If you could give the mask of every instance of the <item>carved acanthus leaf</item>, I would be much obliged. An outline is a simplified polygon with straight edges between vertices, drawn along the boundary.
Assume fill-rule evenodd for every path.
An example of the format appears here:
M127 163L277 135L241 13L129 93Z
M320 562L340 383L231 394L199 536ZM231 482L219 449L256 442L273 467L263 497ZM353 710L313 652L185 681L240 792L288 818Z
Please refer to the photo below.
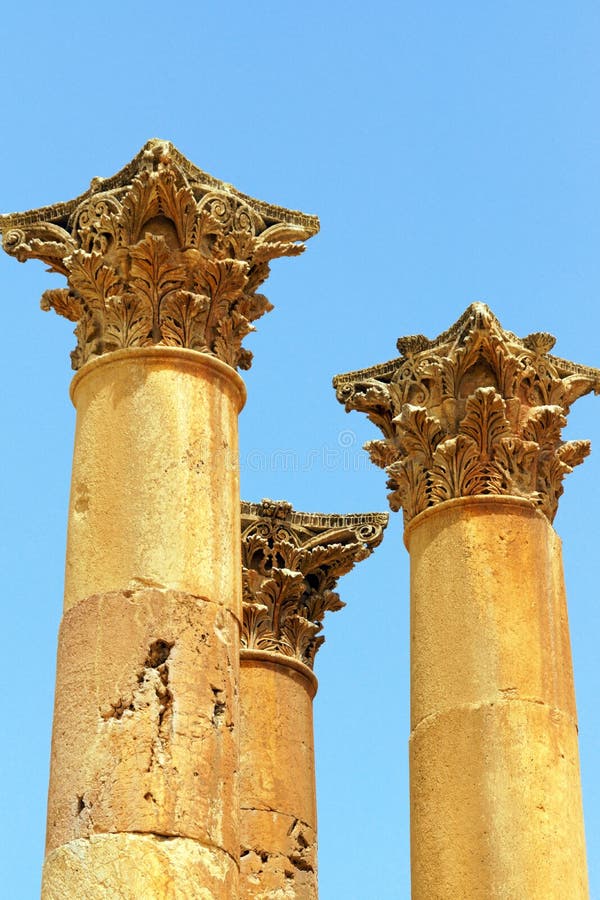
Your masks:
M475 444L481 463L485 464L493 458L497 445L502 438L510 434L510 425L505 415L505 404L501 396L491 387L477 388L472 396L467 399L465 413L459 427L459 433L466 436Z
M344 608L346 604L342 600L337 592L329 589L325 589L320 591L316 590L311 592L307 598L307 609L309 619L313 621L322 621L326 612L332 612L339 611Z
M412 457L391 463L387 469L388 476L387 487L391 490L387 497L392 511L398 511L404 509L406 517L410 518L422 511L430 504L431 487L426 470L422 463Z
M562 466L565 467L565 474L569 474L575 466L581 464L591 451L591 444L589 440L574 440L563 443L556 451L556 455Z
M149 344L186 347L215 355L233 367L249 368L252 355L242 347L243 338L254 329L251 323L273 307L256 291L269 274L269 260L302 252L301 242L318 232L318 219L253 200L198 170L169 143L151 140L131 163L110 179L94 179L88 192L68 203L0 218L4 249L21 261L35 257L47 263L52 271L67 276L71 298L46 295L43 305L77 322L78 346L72 357L75 368L96 356L118 349Z
M174 225L177 235L178 244L182 251L192 248L198 248L202 239L211 234L215 235L219 233L218 222L210 213L203 211L199 216L192 190L185 184L178 190L172 171L156 186L156 199L158 208L163 216Z
M242 553L244 596L244 615L242 647L289 655L312 667L316 651L324 639L320 634L325 613L341 609L344 605L334 588L340 576L350 571L354 564L369 555L382 538L387 519L383 514L357 514L345 516L332 516L294 512L289 504L264 500L259 505L242 504Z
M47 311L53 309L60 315L73 322L77 322L82 314L82 305L79 298L66 288L51 289L44 292L40 303L42 310Z
M383 431L384 440L366 444L373 461L388 471L391 509L404 509L405 522L434 504L462 496L500 494L524 497L543 510L552 521L562 489L562 478L586 456L586 443L563 444L561 435L571 403L588 392L600 393L600 372L549 355L555 340L546 333L532 334L522 340L505 330L484 304L472 304L453 327L431 342L421 336L399 339L400 359L334 378L338 398L348 410L362 411Z
M174 292L164 299L161 312L161 332L163 342L170 346L177 346L200 350L204 350L206 346L205 337L207 316L210 302L208 296L182 290Z
M323 626L313 622L302 616L292 615L285 620L281 630L280 644L277 648L277 652L281 652L304 662L312 667L317 649L324 641L323 637L316 637Z
M244 601L243 612L243 624L246 643L245 646L249 649L254 649L259 650L271 648L272 641L270 636L272 633L270 627L268 613L268 607L264 604L249 599Z
M553 406L541 406L531 408L522 431L524 439L535 442L544 450L560 446L562 429L566 424L566 418L560 406Z
M147 311L147 307L134 295L114 296L105 314L105 325L104 329L106 349L114 350L137 346L146 346L152 343L152 320Z
M102 254L95 252L88 253L77 249L68 259L70 274L69 280L71 288L79 295L89 308L94 308L102 313L108 305L111 297L123 292L123 286L114 268L106 263Z
M435 450L444 436L444 432L437 420L427 415L427 409L405 404L399 417L392 420L400 426L398 442L398 446L403 455L417 460L427 466L431 466Z
M394 442L386 439L387 440L375 440L365 443L364 448L369 454L371 461L380 468L386 468L396 460L398 455L398 449Z
M474 441L463 434L458 435L447 440L437 448L434 458L432 469L432 478L431 497L434 502L440 502L462 496L470 496L492 492L487 490L488 480L484 466L480 465L480 460L477 446Z
M499 493L504 494L508 493L531 500L535 505L539 505L539 495L536 488L537 480L537 463L539 455L539 447L536 442L524 440L511 435L502 439L496 449L495 456L495 462L499 469L501 478L500 482L501 488Z
M255 329L246 318L235 310L228 318L224 318L217 327L217 336L214 342L213 349L217 356L233 367L237 365L243 369L249 369L253 354L246 350L242 361L242 341L245 336Z

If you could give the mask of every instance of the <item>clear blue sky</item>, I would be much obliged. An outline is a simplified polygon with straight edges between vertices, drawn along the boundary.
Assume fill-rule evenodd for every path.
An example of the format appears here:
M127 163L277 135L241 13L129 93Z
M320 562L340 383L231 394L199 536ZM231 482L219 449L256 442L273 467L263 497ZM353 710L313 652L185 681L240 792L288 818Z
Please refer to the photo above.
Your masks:
M242 482L245 499L288 498L298 509L332 511L386 509L384 474L369 465L360 445L378 434L361 415L346 416L330 388L331 375L391 358L398 335L442 332L474 300L487 301L506 327L520 334L546 329L558 336L557 354L599 367L600 228L599 7L596 2L480 0L469 2L306 2L44 3L6 3L0 22L3 139L0 145L0 208L7 213L67 199L84 190L92 176L115 173L152 136L170 139L200 167L259 198L321 216L322 230L301 259L277 261L265 291L276 307L246 342L256 360L246 379L250 397L241 418ZM35 262L22 266L2 255L0 266L3 325L2 539L4 680L0 839L3 896L15 900L36 898L42 859L56 641L60 613L74 413L68 397L71 325L38 309L41 292L60 283ZM339 585L347 609L330 616L316 667L321 686L315 704L322 900L396 900L409 897L408 786L408 563L399 515L394 517L383 545ZM593 439L593 455L568 479L555 525L563 539L580 723L580 741L592 896L600 897L600 716L599 640L600 398L580 400L571 415L568 436Z

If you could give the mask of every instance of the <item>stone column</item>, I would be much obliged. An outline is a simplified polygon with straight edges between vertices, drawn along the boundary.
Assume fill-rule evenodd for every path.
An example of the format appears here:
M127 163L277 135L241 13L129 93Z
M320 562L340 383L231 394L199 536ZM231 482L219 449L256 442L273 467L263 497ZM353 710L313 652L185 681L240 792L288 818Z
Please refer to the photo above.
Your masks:
M382 538L387 521L386 514L328 515L294 512L288 503L263 500L261 504L242 504L242 552L244 595L240 693L241 715L241 875L240 896L246 900L317 899L317 835L312 704L318 684L312 670L316 652L324 640L321 634L324 612L338 610L344 605L333 590L338 578L371 553Z
M72 395L77 417L68 536L64 612L60 630L43 889L43 898L238 898L239 873L239 648L242 613L237 418L246 394L236 367L248 368L251 356L240 344L254 320L271 307L256 290L267 276L269 259L301 251L298 242L317 232L317 220L250 199L197 169L167 142L151 141L129 165L111 179L95 179L87 192L69 203L0 219L5 249L20 260L37 257L68 278L68 288L46 291L41 303L77 323Z
M410 767L412 896L417 900L524 898L528 900L580 900L588 895L574 692L560 541L552 527L564 476L589 453L588 441L562 441L561 434L571 402L591 391L600 392L600 372L549 355L555 339L543 332L520 339L504 330L486 306L474 303L451 329L432 341L420 335L399 340L400 359L334 379L338 397L348 409L362 410L383 432L384 438L367 445L374 462L388 471L391 509L404 511L406 544L411 556L411 706Z

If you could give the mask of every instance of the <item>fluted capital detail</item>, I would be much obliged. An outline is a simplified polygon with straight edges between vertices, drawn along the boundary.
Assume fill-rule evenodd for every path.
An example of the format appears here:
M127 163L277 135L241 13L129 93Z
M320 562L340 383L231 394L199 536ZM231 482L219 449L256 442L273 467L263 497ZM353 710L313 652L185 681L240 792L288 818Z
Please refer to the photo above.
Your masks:
M253 355L241 346L243 338L254 329L251 323L273 307L257 289L269 275L269 262L276 257L298 255L304 248L301 242L318 232L318 219L255 200L199 170L168 142L152 139L126 167L109 179L94 178L88 191L71 201L23 213L0 216L4 250L21 261L34 258L46 263L51 271L67 276L68 287L47 290L40 303L76 323L77 346L71 357L75 370L95 357L123 348L161 345L190 348L216 356L234 368L248 369Z
M522 339L504 329L486 304L477 303L470 306L453 327L432 341L421 335L400 338L397 345L401 355L392 361L333 378L338 400L349 410L361 410L383 432L383 438L365 444L373 462L387 471L390 508L404 510L405 523L424 510L448 499L478 495L507 495L527 498L552 521L563 489L562 480L590 451L589 441L563 441L561 435L572 402L589 392L600 393L600 370L578 365L550 354L556 339L547 333L534 333Z
M370 555L382 539L389 516L383 513L336 515L297 512L285 501L264 500L259 504L241 503L244 607L242 646L248 649L280 653L298 660L312 668L316 652L325 639L321 634L325 612L340 610L344 605L334 589L340 576L350 571L356 563Z

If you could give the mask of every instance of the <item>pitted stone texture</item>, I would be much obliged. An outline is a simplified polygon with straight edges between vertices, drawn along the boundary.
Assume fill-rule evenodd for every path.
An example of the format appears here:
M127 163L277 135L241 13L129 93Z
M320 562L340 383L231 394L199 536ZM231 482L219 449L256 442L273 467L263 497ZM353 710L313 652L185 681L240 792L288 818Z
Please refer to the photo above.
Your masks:
M411 788L411 852L412 896L418 900L580 900L588 898L576 728L566 716L539 703L510 700L474 708L459 708L424 721L413 733L410 744Z
M65 609L94 594L127 588L150 587L184 591L225 605L241 620L240 505L238 463L238 414L244 399L244 386L238 375L226 365L201 353L173 348L150 348L118 351L86 365L73 380L72 395L77 411L65 578Z
M272 661L252 657L251 651L245 651L241 661L240 678L240 817L241 871L240 896L248 900L255 898L317 900L316 806L312 706L315 684L310 670L305 674L287 665L285 659L274 654Z
M272 811L263 810L241 809L240 897L244 900L303 900L317 900L317 846L315 830L298 819Z
M547 519L524 499L476 496L444 503L415 517L405 536L411 555L411 683L412 733L410 743L412 897L416 900L564 900L588 900L575 705L560 543Z
M76 839L103 832L147 832L190 837L239 856L237 758L239 622L220 605L179 592L147 589L92 596L65 613L60 632L47 835L47 851Z
M41 900L233 900L236 896L237 869L234 861L225 854L213 848L207 848L193 840L182 838L165 839L154 835L122 834L110 834L75 840L49 854L45 861Z
M304 675L284 665L266 663L243 658L240 672L240 720L241 738L240 761L240 791L241 805L246 808L273 810L299 819L316 828L316 804L312 707L313 686Z
M517 698L547 703L550 707L560 709L575 722L576 711L560 540L544 515L523 500L495 497L452 501L423 515L407 528L406 541L411 553L412 639L411 671L412 675L411 708L413 729L427 716L464 704Z

